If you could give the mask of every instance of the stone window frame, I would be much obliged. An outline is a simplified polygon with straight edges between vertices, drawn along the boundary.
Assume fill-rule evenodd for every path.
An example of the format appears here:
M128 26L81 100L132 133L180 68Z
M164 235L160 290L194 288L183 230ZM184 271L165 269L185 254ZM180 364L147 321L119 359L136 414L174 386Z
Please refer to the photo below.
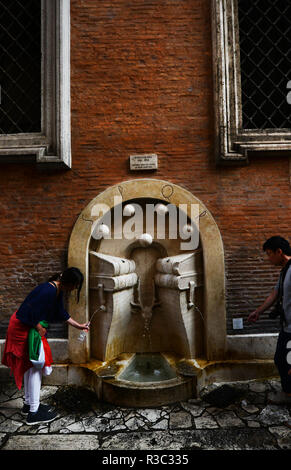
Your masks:
M42 167L65 168L71 168L71 142L70 101L70 0L41 0L41 50L42 54L41 73L42 88L41 105L41 133L0 134L0 162L14 161L21 162L25 157L34 155L37 163Z
M264 151L266 156L278 154L288 154L291 149L291 129L243 129L242 123L241 85L238 4L238 0L212 0L211 9L213 56L214 88L215 141L216 164L247 164L249 152L260 152ZM288 92L288 85L286 79L286 100Z

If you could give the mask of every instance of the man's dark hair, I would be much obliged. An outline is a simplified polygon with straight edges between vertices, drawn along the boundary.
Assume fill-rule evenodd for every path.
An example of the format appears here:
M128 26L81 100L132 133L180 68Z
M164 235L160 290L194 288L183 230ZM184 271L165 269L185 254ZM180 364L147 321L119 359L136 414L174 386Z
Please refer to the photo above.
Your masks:
M281 249L284 254L288 256L291 256L291 248L289 243L287 240L280 236L273 236L267 240L263 245L263 250L265 251L268 249L273 251L274 253L277 249Z

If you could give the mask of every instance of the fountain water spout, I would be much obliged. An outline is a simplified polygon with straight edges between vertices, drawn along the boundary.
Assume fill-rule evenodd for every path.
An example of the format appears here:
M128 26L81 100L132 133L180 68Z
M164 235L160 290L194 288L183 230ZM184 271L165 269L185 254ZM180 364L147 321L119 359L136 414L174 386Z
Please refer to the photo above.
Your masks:
M104 294L104 288L103 284L99 283L97 287L98 287L98 293L100 306L100 310L106 311L105 301Z
M152 301L150 305L144 305L140 297L140 281L138 280L137 288L138 296L137 303L136 301L130 302L132 307L136 308L140 311L142 316L147 324L149 324L152 316L153 310L155 308L161 304L156 298L156 292L154 280L153 281L153 291L154 293Z

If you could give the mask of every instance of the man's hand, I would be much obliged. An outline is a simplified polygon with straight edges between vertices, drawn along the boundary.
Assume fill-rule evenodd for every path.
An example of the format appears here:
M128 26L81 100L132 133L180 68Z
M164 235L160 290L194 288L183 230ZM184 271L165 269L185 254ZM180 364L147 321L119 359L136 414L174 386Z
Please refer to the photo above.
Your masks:
M277 299L278 295L278 290L274 289L262 305L261 305L248 316L247 321L250 322L255 322L259 319L259 315L272 306Z
M249 322L253 322L253 323L257 321L259 318L260 312L257 310L254 311L248 316L247 321Z

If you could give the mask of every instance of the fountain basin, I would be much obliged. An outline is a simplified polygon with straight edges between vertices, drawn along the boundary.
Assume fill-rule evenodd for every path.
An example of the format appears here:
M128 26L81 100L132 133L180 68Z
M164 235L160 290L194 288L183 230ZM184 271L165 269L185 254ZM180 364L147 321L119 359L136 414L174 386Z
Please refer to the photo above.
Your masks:
M214 382L224 383L238 381L267 379L279 376L273 359L227 359L223 361L208 361L204 359L186 359L167 353L161 353L176 372L177 378L156 382L133 382L117 379L134 358L135 353L123 353L117 358L108 362L96 360L81 364L55 364L52 375L42 378L45 385L74 385L86 387L94 391L100 401L110 403L114 405L128 407L149 407L160 406L181 401L185 401L191 398L197 398L202 388Z
M196 397L197 379L196 375L184 377L179 373L176 365L181 358L164 353L124 353L114 360L108 363L104 366L94 371L99 380L99 384L100 398L106 402L121 406L132 407L147 407L160 406L185 400Z
M150 353L136 353L127 365L117 377L117 380L123 381L143 383L161 382L177 378L177 375L175 371L164 357L164 356L158 353L154 354Z

